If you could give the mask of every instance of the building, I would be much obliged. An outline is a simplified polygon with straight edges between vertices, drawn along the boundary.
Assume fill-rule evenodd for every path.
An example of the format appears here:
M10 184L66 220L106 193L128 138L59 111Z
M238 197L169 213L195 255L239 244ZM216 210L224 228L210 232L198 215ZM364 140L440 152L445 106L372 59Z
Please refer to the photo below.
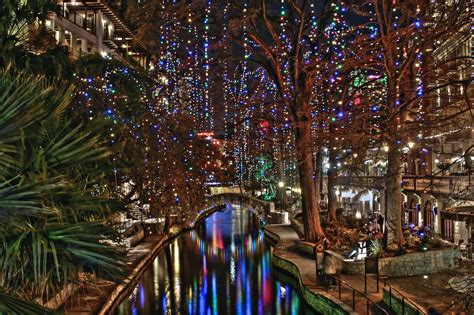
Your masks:
M47 22L47 26L54 32L55 40L61 45L67 48L72 58L75 59L87 54L97 53L105 57L115 58L127 64L135 66L147 67L147 61L145 51L136 45L132 45L133 35L130 29L116 12L103 0L90 1L70 0L57 0L58 9L56 13L51 13L50 18Z
M407 158L404 164L404 174L402 186L403 210L403 224L415 226L424 226L440 234L446 239L457 244L474 240L474 147L473 108L456 117L456 126L447 124L435 129L424 135L425 143L422 147L415 143L409 143L410 147L406 147ZM455 108L468 98L472 105L474 98L474 91L472 87L473 69L474 65L468 57L474 57L474 35L467 30L443 43L430 52L437 62L447 64L442 68L445 72L436 77L451 80L471 80L466 86L460 85L449 85L437 90L435 97L430 98L428 106L443 108ZM367 216L377 213L384 213L384 184L385 162L373 160L366 163L365 176L355 177L348 174L338 178L337 195L341 206L350 211ZM446 82L435 81L430 84L439 86Z

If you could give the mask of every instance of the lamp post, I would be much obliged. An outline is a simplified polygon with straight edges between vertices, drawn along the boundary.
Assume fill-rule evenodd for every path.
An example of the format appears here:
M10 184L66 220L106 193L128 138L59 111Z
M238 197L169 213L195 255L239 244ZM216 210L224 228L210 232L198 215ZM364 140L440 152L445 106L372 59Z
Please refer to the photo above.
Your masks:
M283 181L279 181L278 184L278 185L280 192L280 212L283 212L283 191L284 185L285 185Z

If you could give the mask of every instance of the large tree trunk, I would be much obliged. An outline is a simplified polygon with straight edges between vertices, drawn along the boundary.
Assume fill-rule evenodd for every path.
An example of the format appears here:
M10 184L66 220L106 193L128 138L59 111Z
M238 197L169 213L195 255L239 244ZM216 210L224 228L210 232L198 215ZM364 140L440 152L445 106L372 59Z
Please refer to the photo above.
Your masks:
M163 230L163 234L168 236L171 230L172 224L172 222L171 216L168 210L165 216L165 222Z
M333 222L337 221L336 213L337 205L337 199L335 191L335 187L337 179L336 156L334 151L331 147L329 150L329 165L327 177L328 205L329 221Z
M387 245L396 242L400 244L404 244L404 240L402 228L402 201L401 194L402 172L401 153L395 143L391 143L388 153L387 173L385 177L386 195L386 221Z
M298 123L297 121L296 135L295 133L298 163L299 178L302 194L302 206L304 227L305 237L307 241L313 242L324 238L324 233L321 226L318 208L319 202L319 193L316 189L314 178L313 156L312 147L311 122L308 117L302 117Z

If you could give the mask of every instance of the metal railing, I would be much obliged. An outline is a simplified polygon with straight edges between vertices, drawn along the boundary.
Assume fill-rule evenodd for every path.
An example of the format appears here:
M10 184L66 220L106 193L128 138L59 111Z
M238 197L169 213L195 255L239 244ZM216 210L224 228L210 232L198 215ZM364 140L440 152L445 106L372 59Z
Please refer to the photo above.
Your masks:
M356 289L351 285L343 280L335 276L325 274L325 291L329 294L329 287L332 287L329 283L328 278L334 281L337 285L338 299L348 305L352 307L353 310L356 310L357 303L356 302L356 296L362 297L364 302L363 303L366 308L366 314L372 314L375 312L371 312L371 307L378 313L387 314L391 314L376 302L369 298L367 294L363 293ZM348 304L346 298L343 299L342 293L342 289L344 289L344 286L348 288L351 293L349 297L351 304Z
M401 297L402 310L401 315L404 315L406 311L406 307L410 308L415 311L417 315L420 314L425 314L425 312L419 308L411 301L407 298L398 290L393 287L386 282L386 278L383 281L384 289L387 285L389 289L388 291L389 295L389 306L391 310L392 308L392 296L396 296L392 293L392 291L396 292L398 296L397 298L400 299ZM408 300L411 303L407 303Z

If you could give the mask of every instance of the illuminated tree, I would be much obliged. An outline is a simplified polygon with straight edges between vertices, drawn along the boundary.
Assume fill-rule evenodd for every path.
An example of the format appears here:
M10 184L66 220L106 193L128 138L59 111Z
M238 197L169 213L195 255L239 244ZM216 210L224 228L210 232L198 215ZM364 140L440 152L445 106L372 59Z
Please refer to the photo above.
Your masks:
M356 2L352 3L352 9L369 20L358 39L360 46L360 62L359 67L369 69L380 76L380 80L386 80L385 96L379 105L383 114L382 122L378 126L379 131L377 138L387 150L387 172L385 178L387 205L386 221L388 234L388 244L394 241L404 243L402 228L402 204L400 192L402 188L402 164L405 148L412 147L411 143L422 142L425 136L438 125L451 123L471 106L465 102L461 106L456 101L437 108L432 101L439 89L448 85L468 87L470 78L454 78L439 70L448 65L452 61L444 61L440 63L434 59L431 53L441 43L463 31L470 22L470 1L461 0L452 2L440 1L401 1L375 0L374 1ZM435 77L442 77L438 81Z
M315 157L313 153L312 120L314 112L313 104L318 73L317 59L324 58L331 59L337 56L337 45L329 48L335 37L341 35L335 29L342 23L338 15L341 9L335 1L325 1L320 5L304 1L263 1L259 3L251 2L247 5L235 5L239 18L231 20L230 25L232 40L244 50L246 59L264 68L276 87L282 108L287 114L294 132L299 179L302 192L303 210L303 218L306 240L313 241L324 238L324 233L321 227L318 209L319 205L319 192L318 186L320 170L314 168ZM325 57L325 53L332 57Z

